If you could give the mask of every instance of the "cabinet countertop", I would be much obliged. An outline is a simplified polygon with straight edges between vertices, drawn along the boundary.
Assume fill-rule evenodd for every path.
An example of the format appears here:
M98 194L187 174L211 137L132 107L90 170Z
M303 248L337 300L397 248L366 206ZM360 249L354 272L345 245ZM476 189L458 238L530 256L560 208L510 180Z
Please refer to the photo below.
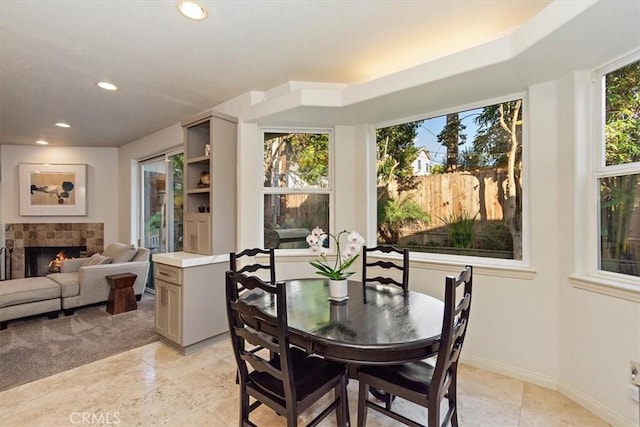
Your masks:
M170 252L166 253L152 254L152 260L158 263L183 268L209 264L228 263L229 261L229 254L213 255L203 255L185 252Z

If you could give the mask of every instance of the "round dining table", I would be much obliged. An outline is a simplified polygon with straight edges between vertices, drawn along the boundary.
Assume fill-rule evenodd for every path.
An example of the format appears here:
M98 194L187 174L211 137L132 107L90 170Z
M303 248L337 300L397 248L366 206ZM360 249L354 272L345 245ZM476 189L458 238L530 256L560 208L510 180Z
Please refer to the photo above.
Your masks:
M308 352L320 355L329 359L358 364L393 364L425 359L437 353L441 333L443 313L443 302L431 296L410 290L406 292L394 286L368 284L365 288L360 282L348 281L348 299L344 301L333 301L329 299L328 280L320 278L304 279L286 280L287 313L290 341ZM245 298L270 313L275 314L275 304L272 298L258 292L251 292Z

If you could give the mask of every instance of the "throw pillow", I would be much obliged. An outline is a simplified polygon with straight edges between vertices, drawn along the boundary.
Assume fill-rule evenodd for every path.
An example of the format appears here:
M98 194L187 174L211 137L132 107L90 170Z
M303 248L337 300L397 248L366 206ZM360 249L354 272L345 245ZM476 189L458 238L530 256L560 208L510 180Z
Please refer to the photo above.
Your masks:
M112 263L117 263L128 262L133 259L137 252L137 248L133 245L129 245L122 243L116 242L112 243L104 250L103 255L109 257L113 259Z
M111 257L104 256L98 253L96 253L87 259L87 260L83 265L83 267L88 266L96 265L107 264L111 263L112 259Z

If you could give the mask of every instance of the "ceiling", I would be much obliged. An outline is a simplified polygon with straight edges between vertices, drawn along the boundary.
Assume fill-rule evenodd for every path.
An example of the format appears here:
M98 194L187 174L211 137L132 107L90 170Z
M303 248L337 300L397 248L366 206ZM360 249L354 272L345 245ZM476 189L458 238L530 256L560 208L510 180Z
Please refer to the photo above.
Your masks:
M45 139L55 146L118 147L164 128L249 91L265 91L288 81L351 83L365 82L503 37L509 34L550 4L549 0L501 0L413 1L391 0L200 1L209 11L205 21L191 21L178 14L176 1L105 1L101 0L61 1L0 0L0 144L33 145L36 140ZM108 80L120 88L115 93L96 88L96 82ZM54 124L61 121L71 124L69 129L58 128Z

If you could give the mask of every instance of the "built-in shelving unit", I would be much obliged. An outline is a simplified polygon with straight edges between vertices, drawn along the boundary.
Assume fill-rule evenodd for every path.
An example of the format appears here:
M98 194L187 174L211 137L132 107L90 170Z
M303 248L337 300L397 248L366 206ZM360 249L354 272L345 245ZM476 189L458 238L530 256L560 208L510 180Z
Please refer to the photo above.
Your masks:
M235 250L235 200L237 127L237 122L234 118L217 113L208 112L183 123L184 135L185 170L185 188L184 251L206 255L219 254Z

